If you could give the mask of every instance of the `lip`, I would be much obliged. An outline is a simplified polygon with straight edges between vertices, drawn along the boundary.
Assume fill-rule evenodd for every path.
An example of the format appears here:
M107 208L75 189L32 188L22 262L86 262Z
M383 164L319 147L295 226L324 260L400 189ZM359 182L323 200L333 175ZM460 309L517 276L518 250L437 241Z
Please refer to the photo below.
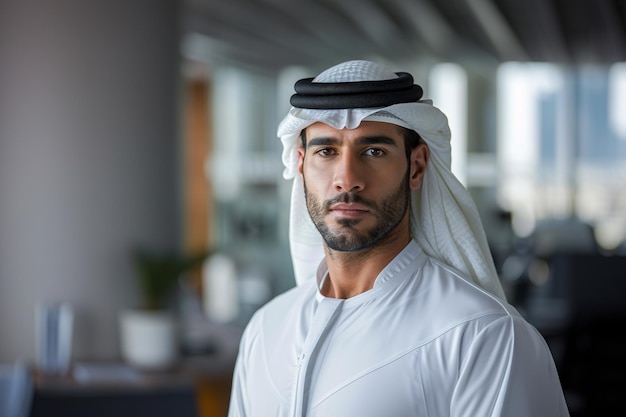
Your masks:
M350 203L349 204L345 203L341 203L334 205L330 208L330 212L337 215L344 217L356 217L361 216L369 211L368 207L360 204Z

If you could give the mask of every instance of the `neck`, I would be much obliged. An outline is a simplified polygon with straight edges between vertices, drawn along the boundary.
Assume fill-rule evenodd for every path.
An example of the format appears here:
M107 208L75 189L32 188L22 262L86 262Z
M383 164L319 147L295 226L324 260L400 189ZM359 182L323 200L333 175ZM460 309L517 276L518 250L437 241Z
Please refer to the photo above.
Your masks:
M406 246L410 241L411 237L408 228L397 229L407 231L393 234L376 246L357 252L346 252L336 251L325 247L328 276L321 289L322 294L327 297L347 299L372 289L377 278L380 273Z

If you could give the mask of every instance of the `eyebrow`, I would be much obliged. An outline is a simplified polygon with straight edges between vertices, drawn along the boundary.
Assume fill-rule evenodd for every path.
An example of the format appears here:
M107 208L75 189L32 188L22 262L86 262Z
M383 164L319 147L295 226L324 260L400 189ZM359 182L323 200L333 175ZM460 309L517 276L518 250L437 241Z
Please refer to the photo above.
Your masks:
M393 146L398 146L396 142L391 138L387 136L363 136L357 138L354 143L357 145L379 145L381 144ZM335 138L329 137L317 137L312 139L308 142L307 146L322 146L335 145L339 144L339 140Z

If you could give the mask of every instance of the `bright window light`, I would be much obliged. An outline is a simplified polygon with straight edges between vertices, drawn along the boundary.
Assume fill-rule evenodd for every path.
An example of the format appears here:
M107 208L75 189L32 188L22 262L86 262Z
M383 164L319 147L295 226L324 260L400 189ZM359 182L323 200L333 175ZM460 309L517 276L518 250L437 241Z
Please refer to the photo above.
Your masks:
M498 73L498 163L500 176L499 197L500 203L504 208L513 212L513 226L516 233L521 236L527 236L532 232L541 212L555 209L548 206L543 207L538 200L543 191L538 186L544 183L542 167L542 147L546 146L545 141L549 135L553 147L559 143L559 138L563 138L563 132L558 127L550 135L545 133L546 121L552 121L558 125L559 107L560 89L563 83L559 72L554 66L546 64L508 63L502 65ZM542 102L549 103L551 97L553 112L549 117L541 107ZM550 202L557 211L562 211L563 202L556 202L557 195L553 194ZM549 175L552 179L565 177L553 173ZM551 184L552 188L566 186L562 183ZM557 161L552 161L555 167ZM565 196L559 200L566 200Z
M609 87L608 91L609 97L609 117L610 125L615 135L626 142L626 63L619 63L612 66L609 73Z
M442 63L434 66L431 71L429 81L429 92L435 106L439 108L447 115L452 135L451 141L452 153L452 171L462 184L466 184L467 178L467 76L463 68L456 64Z

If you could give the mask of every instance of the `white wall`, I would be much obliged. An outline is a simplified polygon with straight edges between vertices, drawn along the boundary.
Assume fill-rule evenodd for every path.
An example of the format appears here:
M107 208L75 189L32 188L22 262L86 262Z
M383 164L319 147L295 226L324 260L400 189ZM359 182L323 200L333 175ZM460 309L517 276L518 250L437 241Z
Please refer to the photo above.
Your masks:
M177 155L178 1L172 0L147 1L133 0L92 1L0 0L0 363L21 357L32 361L35 353L35 305L42 300L70 301L76 311L74 350L76 358L109 358L118 356L116 316L120 308L136 304L138 297L129 252L136 245L157 248L175 248L178 243Z

